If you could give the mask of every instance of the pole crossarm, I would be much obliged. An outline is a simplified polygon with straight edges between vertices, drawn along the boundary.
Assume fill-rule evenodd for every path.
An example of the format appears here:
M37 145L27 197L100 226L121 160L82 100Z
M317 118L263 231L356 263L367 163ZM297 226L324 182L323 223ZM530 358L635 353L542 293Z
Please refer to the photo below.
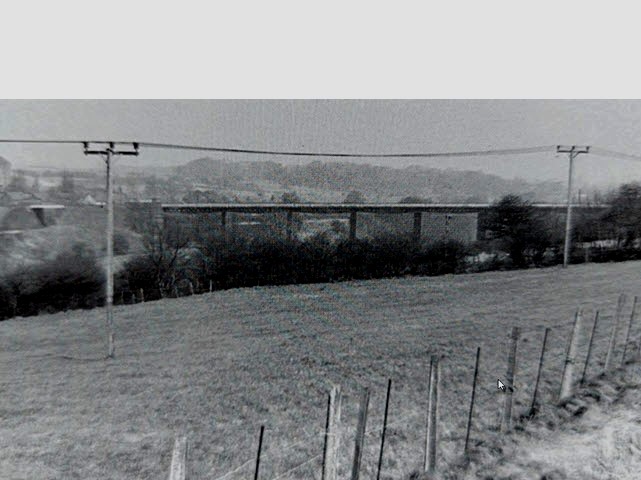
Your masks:
M590 153L591 146L576 146L578 145L567 146L557 145L556 149L557 153L569 153L575 157L580 154L585 153L585 154Z
M85 155L104 155L135 156L139 156L139 143L137 142L124 143L120 142L101 142L87 141L82 143ZM132 149L116 150L116 145L130 145ZM102 149L89 148L93 145L103 145Z

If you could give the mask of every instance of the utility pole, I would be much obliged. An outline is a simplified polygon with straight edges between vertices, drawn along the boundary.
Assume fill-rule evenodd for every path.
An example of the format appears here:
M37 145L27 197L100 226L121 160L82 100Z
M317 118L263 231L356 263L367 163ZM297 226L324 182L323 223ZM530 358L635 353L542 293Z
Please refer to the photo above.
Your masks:
M114 289L113 266L113 246L114 224L113 199L113 159L115 155L127 156L139 154L138 147L138 143L131 143L132 150L116 150L114 142L110 142L97 144L98 148L90 148L90 142L84 142L84 155L99 155L103 157L106 165L106 210L107 214L106 239L106 307L108 334L108 358L114 358L115 353L113 319L113 301Z
M578 146L574 145L569 147L557 145L557 153L568 153L569 161L568 187L567 198L567 206L566 223L563 260L563 269L568 266L569 262L571 239L571 233L572 225L571 221L572 207L572 193L573 167L574 159L580 154L584 153L585 154L589 153L590 146Z

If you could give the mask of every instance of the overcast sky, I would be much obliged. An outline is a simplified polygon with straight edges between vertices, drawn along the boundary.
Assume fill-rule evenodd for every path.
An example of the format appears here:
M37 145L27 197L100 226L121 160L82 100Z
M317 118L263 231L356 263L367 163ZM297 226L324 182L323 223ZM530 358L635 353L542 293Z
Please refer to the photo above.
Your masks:
M393 101L371 100L270 100L174 101L170 100L116 101L35 101L0 101L0 138L65 139L106 139L185 143L239 148L378 153L407 152L438 152L512 148L559 144L585 144L635 154L641 154L641 101L482 100ZM422 163L427 165L478 170L511 178L565 180L567 169L566 157L548 153L509 157L465 158L426 161L415 159L402 163ZM45 166L75 168L85 165L99 165L98 158L84 158L79 147L0 145L0 154L18 167ZM577 168L578 183L599 183L641 179L641 163L583 156ZM186 152L147 150L131 163L173 165L204 156L198 152ZM229 159L265 159L261 157L226 154ZM373 163L401 166L396 160L379 160ZM277 161L302 161L271 158Z

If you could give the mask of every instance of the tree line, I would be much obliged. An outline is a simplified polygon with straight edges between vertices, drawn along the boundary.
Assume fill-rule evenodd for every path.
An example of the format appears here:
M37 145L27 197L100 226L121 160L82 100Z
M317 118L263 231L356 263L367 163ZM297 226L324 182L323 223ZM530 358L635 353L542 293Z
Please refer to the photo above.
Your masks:
M480 226L488 235L474 244L466 245L453 241L415 244L409 236L382 235L375 238L350 240L341 235L340 223L306 238L286 237L286 217L276 212L264 220L273 235L228 235L206 223L182 218L168 218L162 226L144 218L132 218L133 227L141 236L145 252L127 261L116 277L116 292L137 292L142 288L147 300L184 294L190 290L201 291L241 287L381 278L408 275L435 275L555 265L561 262L564 219L536 210L531 203L516 195L507 195L494 204ZM104 304L104 273L96 252L87 245L78 244L68 251L61 252L54 260L27 267L0 276L0 319L77 308L92 308ZM585 253L581 246L599 240L610 240L611 247L592 247L590 261L613 261L641 258L641 184L631 183L623 185L605 200L611 207L604 213L577 213L574 225L572 263L585 261ZM350 194L346 201L363 202L356 194ZM490 260L479 261L480 253L486 253ZM299 228L302 222L294 220L294 228ZM127 251L125 244L117 250Z

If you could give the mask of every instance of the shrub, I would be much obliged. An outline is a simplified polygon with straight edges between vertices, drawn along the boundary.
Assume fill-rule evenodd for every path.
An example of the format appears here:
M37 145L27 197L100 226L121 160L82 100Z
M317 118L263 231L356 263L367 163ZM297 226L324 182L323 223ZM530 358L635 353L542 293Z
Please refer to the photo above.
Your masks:
M464 245L459 242L453 241L446 241L422 248L417 255L416 261L416 273L427 275L439 275L457 273L464 271L466 267L465 259L467 251Z
M96 307L104 302L103 288L104 274L92 250L83 244L77 243L69 250L59 254L51 261L21 269L5 277L0 283L0 299L5 306L0 314L5 318L16 315L25 316L36 315L41 312L52 312L70 309Z
M119 232L115 232L113 239L113 249L114 255L125 255L129 253L129 242L127 238L123 233Z

